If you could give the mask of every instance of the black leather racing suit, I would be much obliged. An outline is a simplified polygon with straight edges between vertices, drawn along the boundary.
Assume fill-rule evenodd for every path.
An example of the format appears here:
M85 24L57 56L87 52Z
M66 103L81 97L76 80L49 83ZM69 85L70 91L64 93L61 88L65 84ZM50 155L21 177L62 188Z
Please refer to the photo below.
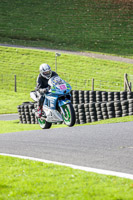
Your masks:
M44 98L43 94L44 94L46 88L47 90L48 86L48 81L49 79L44 78L40 73L37 78L37 84L35 89L38 99L38 106L42 106L43 104ZM56 72L52 71L52 73L51 77L55 76L59 76L58 75Z

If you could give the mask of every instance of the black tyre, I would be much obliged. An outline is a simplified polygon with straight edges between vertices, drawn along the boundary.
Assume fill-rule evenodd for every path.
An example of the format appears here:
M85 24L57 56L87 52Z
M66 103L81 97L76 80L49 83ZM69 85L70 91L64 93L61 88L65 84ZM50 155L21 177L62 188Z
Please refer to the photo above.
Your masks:
M45 119L38 118L38 123L42 129L47 129L51 128L52 123L50 123L44 120Z
M133 112L129 112L128 114L129 116L133 115Z
M128 109L129 113L132 112L133 112L133 107Z
M102 115L102 111L97 111L97 115Z
M91 112L95 112L96 111L95 107L93 107L91 108L90 106L89 111Z
M85 112L86 117L87 116L90 116L90 112Z
M89 117L87 120L86 118L86 123L92 122L91 121L91 119Z
M108 115L109 119L112 118L116 117L113 115Z
M101 107L97 107L96 109L97 113L99 111L101 111Z
M107 106L107 104L105 103L101 103L101 108L106 108Z
M96 116L96 112L90 112L90 116Z
M79 120L77 119L76 118L75 124L80 124Z
M102 112L103 117L104 116L108 116L107 112Z
M124 114L122 114L122 117L128 116L128 113Z
M113 112L115 111L110 111L109 110L108 115L113 115L113 117L115 113Z
M128 110L128 105L124 105L123 107L122 105L122 110Z
M79 104L78 107L78 109L84 109L84 104Z
M120 115L121 116L122 115L122 111L117 111L116 110L115 115Z
M127 97L133 98L133 92L127 92Z
M122 101L121 104L122 106L127 105L128 105L128 101L126 100Z
M108 116L103 116L104 121L105 120L108 119Z
M87 103L85 103L84 106L85 110L87 108L88 109L89 108L89 104Z
M128 110L124 110L123 109L122 114L128 114Z
M109 111L113 111L115 109L112 107L107 107L108 112Z
M128 100L129 104L133 104L133 99L130 99Z

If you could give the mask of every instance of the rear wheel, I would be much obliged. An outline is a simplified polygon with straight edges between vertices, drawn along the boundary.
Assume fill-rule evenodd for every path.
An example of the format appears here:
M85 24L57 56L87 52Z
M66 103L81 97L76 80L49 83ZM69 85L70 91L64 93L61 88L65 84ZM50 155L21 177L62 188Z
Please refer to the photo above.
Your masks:
M50 123L44 120L45 119L38 118L38 122L41 128L44 129L49 129L51 127L52 123Z
M62 107L64 111L64 115L62 112L62 116L65 124L70 127L73 126L74 126L75 122L75 112L73 107L72 104L65 104L67 105L63 105Z

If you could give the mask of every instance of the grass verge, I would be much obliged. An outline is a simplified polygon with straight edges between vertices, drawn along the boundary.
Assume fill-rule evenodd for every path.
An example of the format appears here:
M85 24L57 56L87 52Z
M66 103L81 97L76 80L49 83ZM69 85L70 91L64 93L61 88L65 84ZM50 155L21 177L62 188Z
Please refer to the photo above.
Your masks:
M0 133L6 133L15 132L31 130L37 130L41 129L39 125L37 124L23 124L19 123L19 120L14 120L10 121L0 121L0 125L1 129L0 128ZM133 121L133 116L129 116L125 117L115 118L104 120L98 121L90 123L82 124L78 124L74 126L94 125L101 124L116 123L120 123L124 122ZM52 125L52 129L53 128L68 127L66 125Z
M39 125L40 124L22 124L18 121L20 120L13 120L11 121L0 121L0 125L1 129L0 128L0 133L4 133L17 132L22 131L35 130L39 130L41 129ZM52 128L66 127L66 125L52 125Z
M123 179L125 178L120 178L112 176L101 175L94 173L86 172L79 170L75 170L69 167L60 166L51 164L47 164L40 162L8 157L9 156L0 156L0 172L1 170L0 177L1 180L0 185L0 199L9 200L7 199L14 200L19 200L17 199L26 200L38 200L42 199L49 200L84 200L90 199L97 200L104 200L102 199L111 200L119 200L117 199L126 200L132 200L133 194L133 180Z

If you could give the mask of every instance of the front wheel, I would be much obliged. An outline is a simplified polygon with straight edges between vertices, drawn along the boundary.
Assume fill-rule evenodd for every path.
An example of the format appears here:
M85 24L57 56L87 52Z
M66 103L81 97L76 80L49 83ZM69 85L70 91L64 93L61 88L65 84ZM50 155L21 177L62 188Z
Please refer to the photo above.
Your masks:
M67 105L63 105L62 108L64 111L64 113L62 113L62 116L65 124L70 127L73 126L74 126L75 122L75 112L72 104L65 104Z
M50 123L44 120L45 119L38 118L38 122L41 128L44 129L49 129L51 127L52 123Z

